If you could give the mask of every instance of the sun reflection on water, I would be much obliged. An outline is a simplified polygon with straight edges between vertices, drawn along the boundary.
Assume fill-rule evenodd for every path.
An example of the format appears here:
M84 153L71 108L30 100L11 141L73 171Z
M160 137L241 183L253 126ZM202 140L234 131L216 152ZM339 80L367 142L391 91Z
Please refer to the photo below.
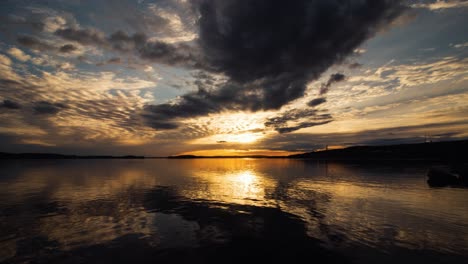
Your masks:
M391 167L358 166L342 164L325 164L288 160L230 159L200 159L196 160L152 160L127 162L119 161L68 161L56 164L27 164L11 177L2 179L0 187L0 207L16 209L19 215L2 216L2 224L16 233L0 233L0 247L4 256L14 256L17 243L31 234L43 236L59 244L60 249L64 250L106 243L127 235L136 235L154 247L196 245L202 226L196 217L185 217L174 209L195 210L196 214L199 206L214 206L223 210L233 205L255 208L274 208L290 214L303 221L307 235L333 247L356 245L387 250L394 248L434 250L438 252L463 254L462 248L468 244L468 214L466 189L428 189L421 169L407 171ZM210 225L204 232L217 229ZM156 192L160 194L155 197L148 195Z
M268 186L273 186L274 182L260 175L254 169L249 169L233 168L232 170L221 172L217 170L213 171L207 170L200 170L193 173L193 177L203 186L204 186L203 191L188 189L182 190L181 194L191 199L204 200L208 200L230 204L254 205L263 206L267 206L270 201L264 199L266 194L265 191Z

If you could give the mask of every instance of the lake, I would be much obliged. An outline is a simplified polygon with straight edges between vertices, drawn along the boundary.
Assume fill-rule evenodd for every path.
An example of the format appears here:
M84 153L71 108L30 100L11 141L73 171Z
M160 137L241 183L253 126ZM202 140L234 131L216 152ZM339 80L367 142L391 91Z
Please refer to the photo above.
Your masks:
M321 261L340 263L460 263L468 261L468 188L432 188L427 185L425 175L430 165L407 163L358 164L280 159L143 159L136 160L0 160L0 262L11 263L218 263L238 263L242 261L283 262L294 263L304 259L308 262Z

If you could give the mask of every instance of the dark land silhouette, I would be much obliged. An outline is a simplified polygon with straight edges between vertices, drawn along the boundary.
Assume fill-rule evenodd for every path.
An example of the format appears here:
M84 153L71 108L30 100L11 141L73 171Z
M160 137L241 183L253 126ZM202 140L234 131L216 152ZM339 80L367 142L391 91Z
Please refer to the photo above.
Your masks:
M355 146L346 148L313 152L289 156L289 158L304 159L331 160L355 161L366 160L400 160L443 161L467 161L468 153L468 140L461 140L459 141L436 142L430 143L406 144L379 146Z
M10 153L0 152L0 159L142 159L146 157L142 156L138 156L130 155L120 156L102 155L104 156L97 155L85 156L73 155L69 155L50 153Z
M468 162L468 140L453 141L424 143L374 146L355 146L339 149L317 151L300 154L285 156L252 155L238 156L207 156L185 155L179 155L164 157L143 156L129 155L122 156L102 155L81 156L79 155L67 155L48 153L10 153L0 152L0 159L132 159L155 158L184 159L217 158L281 158L304 159L339 161L431 161L441 161Z
M304 159L339 161L394 161L462 161L467 161L468 153L468 140L461 140L457 141L436 142L426 143L390 145L374 146L354 146L341 149L326 150L310 152L300 154L285 156L263 156L259 155L247 156L207 156L185 155L171 156L167 158L174 159L214 158L281 158Z

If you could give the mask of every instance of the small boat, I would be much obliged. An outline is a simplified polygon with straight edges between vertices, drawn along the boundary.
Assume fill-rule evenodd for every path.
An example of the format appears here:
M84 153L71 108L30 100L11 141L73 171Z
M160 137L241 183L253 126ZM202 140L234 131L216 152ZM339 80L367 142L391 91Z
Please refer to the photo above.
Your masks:
M462 187L468 187L467 165L458 165L451 168L442 166L439 166L430 168L427 174L428 179L427 182L429 186L434 187L443 187L447 186Z

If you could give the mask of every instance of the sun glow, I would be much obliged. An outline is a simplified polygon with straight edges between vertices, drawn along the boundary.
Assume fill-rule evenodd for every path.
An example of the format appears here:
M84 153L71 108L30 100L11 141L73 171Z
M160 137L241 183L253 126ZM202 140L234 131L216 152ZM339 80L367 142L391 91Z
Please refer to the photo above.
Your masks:
M242 134L226 135L224 135L226 139L225 141L229 142L238 143L243 143L247 144L248 143L252 143L258 140L262 135L259 133L246 133Z
M265 136L263 133L259 132L256 133L248 132L246 133L226 133L218 134L210 136L203 138L196 139L190 142L193 144L221 144L219 145L226 144L250 144L254 143Z
M176 155L185 155L208 156L253 156L257 155L262 156L286 156L294 154L299 154L304 152L300 152L294 151L296 152L282 151L275 151L263 149L213 149L209 150L205 150L191 151L179 153Z
M272 132L265 130L264 124L265 120L266 119L275 113L270 112L255 112L257 113L245 112L236 113L230 112L225 112L218 114L213 114L207 117L202 117L190 122L187 121L187 126L193 126L209 128L210 133L205 137L193 139L188 143L193 144L197 144L206 145L223 143L223 148L225 148L227 144L249 144L254 143L265 137L267 133Z

